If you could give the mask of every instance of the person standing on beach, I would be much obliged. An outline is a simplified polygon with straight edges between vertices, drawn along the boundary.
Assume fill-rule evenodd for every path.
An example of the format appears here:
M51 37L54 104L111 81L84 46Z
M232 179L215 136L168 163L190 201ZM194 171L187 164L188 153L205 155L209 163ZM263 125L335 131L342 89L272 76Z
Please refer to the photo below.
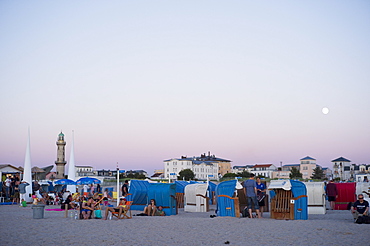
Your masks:
M129 184L128 180L125 180L125 182L122 187L121 189L122 193L122 197L123 195L125 197L128 193Z
M248 180L244 181L243 185L245 194L246 195L248 199L247 202L250 218L254 218L252 216L252 202L253 204L257 214L258 218L261 218L259 210L259 206L257 198L257 187L254 178L255 175L252 173L251 175L250 173L250 177Z
M8 176L5 181L6 193L6 199L10 198L11 186L11 180L10 176Z
M261 182L260 178L256 178L257 194L258 202L260 209L261 217L263 217L263 212L265 204L266 186L265 184Z
M338 193L337 188L333 180L330 180L329 184L327 184L326 189L326 193L328 197L328 201L330 202L330 206L333 211L335 208L335 202L338 196Z
M25 202L26 200L26 186L27 186L30 184L26 182L27 181L22 180L18 187L20 195L20 201L24 200Z

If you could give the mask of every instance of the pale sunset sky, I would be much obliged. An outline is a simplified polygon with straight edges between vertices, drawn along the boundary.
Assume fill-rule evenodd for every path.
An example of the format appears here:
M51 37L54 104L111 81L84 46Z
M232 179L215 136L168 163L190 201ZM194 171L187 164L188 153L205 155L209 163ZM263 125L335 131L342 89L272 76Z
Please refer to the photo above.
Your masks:
M23 167L29 127L31 134L31 154L32 166L44 167L55 163L57 148L55 143L61 130L65 133L67 162L69 158L73 129L75 142L75 165L89 165L97 169L115 169L117 161L121 169L144 169L151 175L154 169L163 169L163 160L185 156L198 156L209 151L218 157L231 160L233 165L271 163L275 165L297 163L306 155L316 158L318 164L332 168L331 160L342 156L358 164L370 162L370 1L209 1L0 1L0 162ZM325 106L331 110L326 115L321 112Z

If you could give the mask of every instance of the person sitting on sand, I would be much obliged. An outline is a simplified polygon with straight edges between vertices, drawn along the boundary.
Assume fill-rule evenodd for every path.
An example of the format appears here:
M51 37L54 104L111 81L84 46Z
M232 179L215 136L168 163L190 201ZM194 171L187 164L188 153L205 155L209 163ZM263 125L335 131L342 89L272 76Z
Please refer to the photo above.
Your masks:
M82 202L82 214L84 218L85 219L89 219L91 214L94 210L94 201L92 197L89 197L87 201Z
M166 215L164 211L163 212L163 207L162 206L158 206L157 209L156 214L155 212L155 216L165 216Z
M105 215L104 220L108 220L107 219L109 212L113 213L114 212L118 212L118 218L120 218L122 214L123 211L128 209L128 205L127 207L126 202L127 200L123 197L121 197L120 200L119 204L116 208L110 207L106 207L105 211Z
M359 194L358 196L358 200L352 205L351 210L354 220L356 221L359 216L368 215L369 208L369 204L365 199L364 201L364 196L363 194Z
M61 209L65 209L65 205L69 206L68 207L68 209L74 209L75 207L75 205L72 201L72 195L69 195L64 202L63 204L62 202Z
M155 199L151 199L149 204L144 209L144 213L148 215L149 216L154 216L156 212L157 208L156 206L156 202Z

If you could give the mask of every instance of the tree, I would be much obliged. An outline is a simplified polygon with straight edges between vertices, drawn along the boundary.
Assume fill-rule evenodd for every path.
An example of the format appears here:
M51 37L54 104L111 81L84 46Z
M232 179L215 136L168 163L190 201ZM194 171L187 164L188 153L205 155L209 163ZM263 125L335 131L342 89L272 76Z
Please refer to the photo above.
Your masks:
M222 177L224 178L228 178L226 177L233 178L234 178L238 176L237 174L233 173L227 173Z
M289 175L290 179L297 179L302 178L302 173L300 173L300 172L296 167L292 167L291 172Z
M247 171L242 171L244 172L238 173L239 178L240 177L249 178L251 173Z
M319 167L316 167L313 171L313 175L310 177L313 179L321 179L319 180L323 179L325 175L324 174L323 169L322 171L321 167L317 166Z
M185 179L186 181L194 179L195 175L193 171L190 169L183 169L183 170L179 172L179 174L178 179L181 180Z
M127 174L127 178L134 179L144 179L146 178L144 174L137 173L133 173L131 172Z

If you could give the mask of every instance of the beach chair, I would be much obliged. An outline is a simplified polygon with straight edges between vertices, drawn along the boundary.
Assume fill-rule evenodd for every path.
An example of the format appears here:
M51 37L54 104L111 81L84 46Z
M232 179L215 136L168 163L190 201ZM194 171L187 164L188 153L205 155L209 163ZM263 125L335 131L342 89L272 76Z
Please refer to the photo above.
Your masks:
M191 184L186 186L185 189L185 198L184 211L189 212L208 212L209 210L209 198L205 195L207 194L208 184L200 184L196 183L198 184Z
M275 197L271 199L271 215L270 215L272 219L284 219L293 220L294 218L294 203L291 202L292 198L293 200L293 195L291 190L285 191L287 190L280 190L276 189L275 192Z
M103 201L104 197L103 197L97 201L96 202L94 206L95 208L95 210L101 210L101 205Z
M118 219L130 219L132 218L132 214L131 209L132 201L127 201L126 204L126 208L122 211L121 216L119 216L119 212L112 212L112 216L116 217Z

